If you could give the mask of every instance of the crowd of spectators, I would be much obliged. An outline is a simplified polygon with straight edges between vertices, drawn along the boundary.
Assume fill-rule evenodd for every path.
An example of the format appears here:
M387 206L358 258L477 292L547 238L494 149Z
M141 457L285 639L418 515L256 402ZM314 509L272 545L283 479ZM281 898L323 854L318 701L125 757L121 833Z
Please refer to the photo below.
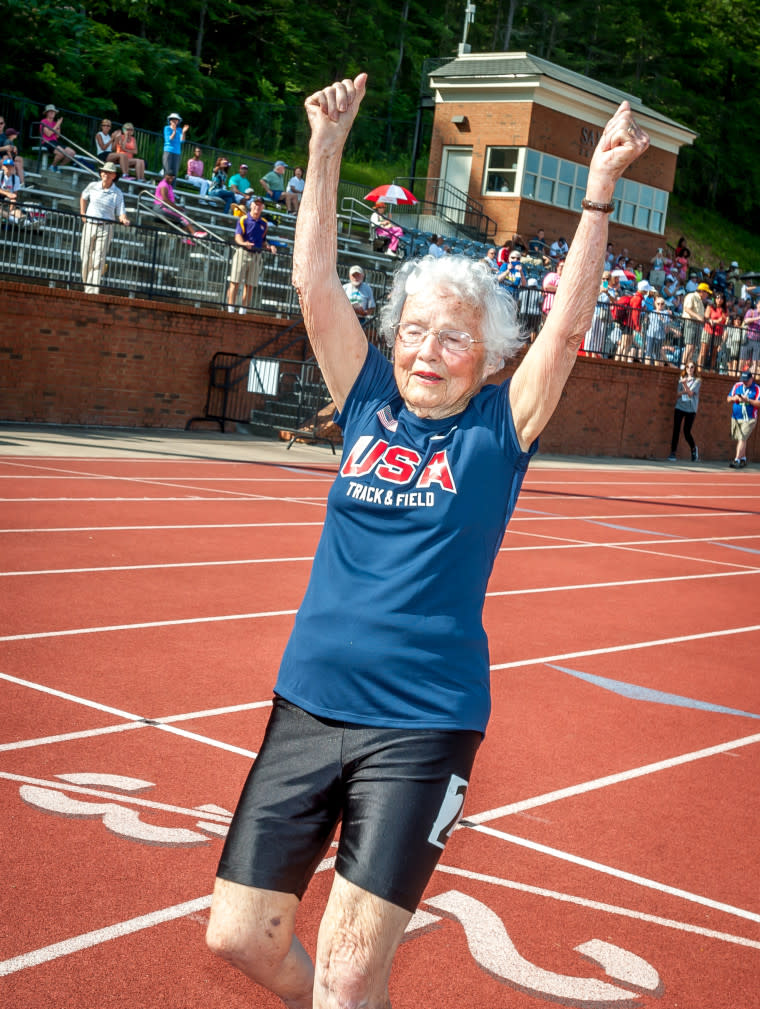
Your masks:
M686 366L693 360L698 371L715 370L725 374L738 374L760 361L760 285L742 272L737 261L695 267L683 236L673 248L659 245L647 261L633 259L626 248L617 251L612 243L608 245L595 315L581 351L585 355L658 365ZM528 242L518 234L499 248L489 247L481 261L497 273L499 280L518 302L520 314L532 339L551 309L560 280L566 242L562 235L549 244L542 229Z
M682 368L693 362L698 371L711 370L736 375L760 362L760 288L743 275L736 261L715 266L696 266L683 236L674 247L658 246L647 259L633 259L627 249L608 246L595 315L581 350L583 354ZM163 128L163 170L156 184L156 211L184 229L191 240L202 236L178 208L173 186L176 178L197 190L200 202L245 219L260 200L295 218L304 186L304 169L297 165L286 182L287 163L279 158L255 185L243 160L234 171L231 161L222 155L207 169L201 146L196 146L181 173L182 145L191 131L178 112L170 112ZM562 234L550 240L541 228L527 242L517 233L502 245L475 252L517 302L523 327L533 339L551 310L569 243ZM146 161L140 157L132 122L115 129L110 119L102 118L91 145L99 164L118 166L120 179L146 183ZM24 161L16 147L17 133L0 118L0 216L9 222L24 223L17 196L24 187ZM384 239L388 255L403 255L410 248L436 257L459 250L457 240L433 234L421 250L391 217L392 208L376 203L371 216L371 237ZM39 147L52 156L50 168L54 172L79 157L63 136L63 119L54 103L47 104L39 124Z

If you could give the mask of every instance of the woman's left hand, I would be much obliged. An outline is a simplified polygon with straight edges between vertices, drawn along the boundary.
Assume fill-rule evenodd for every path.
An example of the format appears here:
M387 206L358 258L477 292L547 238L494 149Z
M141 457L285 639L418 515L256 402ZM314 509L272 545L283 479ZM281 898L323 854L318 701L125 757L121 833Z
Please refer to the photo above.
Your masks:
M628 166L646 151L650 143L648 135L635 121L629 102L623 101L605 127L591 160L586 190L587 199L597 202L608 202L612 197L615 185Z

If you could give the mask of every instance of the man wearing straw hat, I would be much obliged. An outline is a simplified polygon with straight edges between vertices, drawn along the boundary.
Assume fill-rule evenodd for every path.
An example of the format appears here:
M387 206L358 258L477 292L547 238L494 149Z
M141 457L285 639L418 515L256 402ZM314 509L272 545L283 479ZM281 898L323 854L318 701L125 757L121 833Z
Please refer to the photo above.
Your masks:
M115 184L118 168L114 163L105 163L99 168L100 181L90 183L80 195L80 212L83 222L80 249L82 264L82 275L85 293L98 295L102 275L105 269L107 255L113 236L113 222L118 219L121 224L127 226L131 223L125 214L124 198L122 192Z

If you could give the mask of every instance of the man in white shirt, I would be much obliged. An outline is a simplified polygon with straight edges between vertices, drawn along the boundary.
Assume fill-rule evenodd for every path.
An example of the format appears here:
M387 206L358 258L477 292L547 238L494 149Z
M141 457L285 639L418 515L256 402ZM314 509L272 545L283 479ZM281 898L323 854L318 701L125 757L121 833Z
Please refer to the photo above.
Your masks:
M80 249L82 264L82 275L85 293L98 294L108 252L113 236L113 224L117 220L126 227L131 223L125 214L124 196L115 184L118 167L113 163L105 163L99 169L100 181L90 183L83 191L80 197L80 212L83 222Z

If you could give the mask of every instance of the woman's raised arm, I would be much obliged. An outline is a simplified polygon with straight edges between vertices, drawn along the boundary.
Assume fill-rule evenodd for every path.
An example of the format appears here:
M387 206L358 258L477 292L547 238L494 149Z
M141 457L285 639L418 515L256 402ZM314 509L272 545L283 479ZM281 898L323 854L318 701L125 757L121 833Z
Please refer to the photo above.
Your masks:
M523 449L527 449L551 418L576 359L578 350L585 334L590 327L597 298L608 238L608 212L587 205L609 206L612 201L615 185L627 167L649 148L649 137L634 121L629 103L624 100L607 124L591 160L587 182L586 204L566 259L561 280L547 321L515 373L510 388L510 401L518 438Z
M365 93L366 74L362 73L354 79L335 83L313 94L306 100L305 107L311 130L308 169L297 220L293 259L293 283L298 293L306 329L326 383L338 409L342 409L345 400L366 358L367 342L356 315L342 287L337 272L337 192L343 147Z

